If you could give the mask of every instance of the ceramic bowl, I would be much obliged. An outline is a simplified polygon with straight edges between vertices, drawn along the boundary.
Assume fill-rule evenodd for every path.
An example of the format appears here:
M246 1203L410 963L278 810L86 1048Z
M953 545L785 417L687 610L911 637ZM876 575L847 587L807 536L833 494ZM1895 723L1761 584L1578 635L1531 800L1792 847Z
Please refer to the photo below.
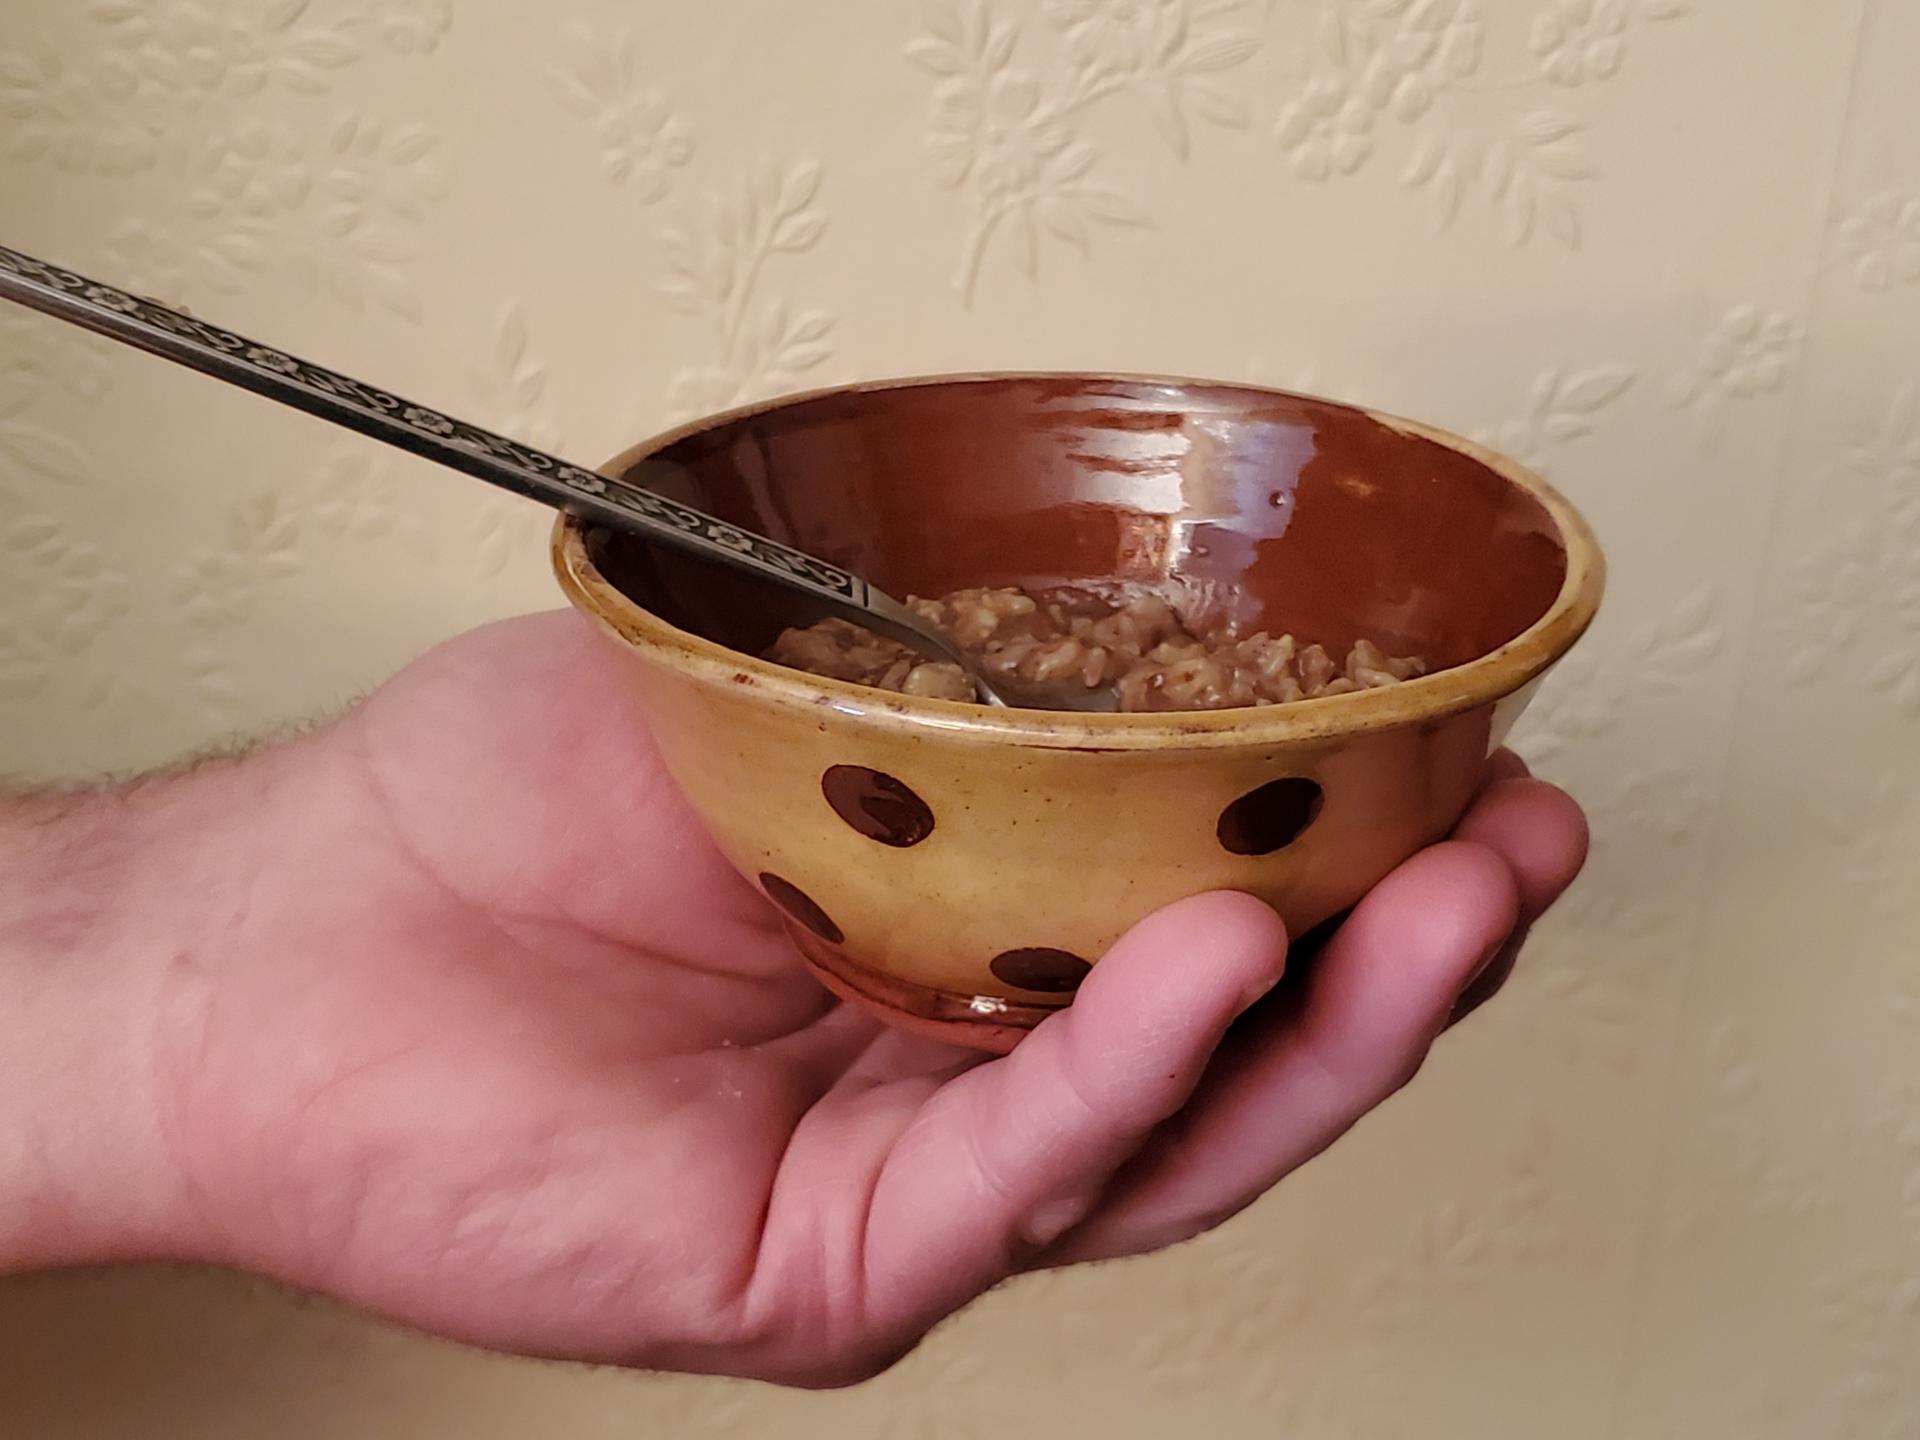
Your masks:
M1258 605L1261 622L1341 654L1359 637L1429 661L1434 673L1396 686L1275 707L1204 713L1095 715L1009 710L894 695L795 672L757 658L796 615L789 600L730 573L563 519L552 552L565 593L620 646L663 758L729 860L785 914L799 950L826 986L912 1030L1000 1051L1070 998L1091 965L1136 921L1179 898L1222 888L1250 892L1273 904L1296 936L1346 909L1407 856L1446 834L1466 807L1483 766L1547 671L1589 627L1603 587L1603 559L1586 524L1566 501L1525 468L1439 430L1320 399L1235 385L1140 377L1029 374L899 380L811 393L699 420L629 450L608 468L854 570L895 596L1077 578L1186 579L1232 584Z

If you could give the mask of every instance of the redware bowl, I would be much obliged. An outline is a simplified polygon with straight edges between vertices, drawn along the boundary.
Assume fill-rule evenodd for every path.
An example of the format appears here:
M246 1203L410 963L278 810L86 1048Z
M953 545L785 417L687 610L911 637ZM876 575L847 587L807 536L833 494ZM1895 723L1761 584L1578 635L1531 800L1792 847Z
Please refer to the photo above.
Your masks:
M554 532L553 559L564 591L622 650L663 758L728 859L781 909L804 959L832 990L918 1032L1000 1051L1061 1005L1107 948L1136 921L1174 900L1219 888L1247 891L1274 905L1295 935L1345 910L1399 862L1455 825L1485 762L1547 672L1587 630L1601 597L1604 561L1586 522L1529 470L1451 434L1326 400L1232 384L1077 374L1007 374L862 383L700 419L626 451L607 468L858 572L894 596L1079 578L1186 579L1232 586L1258 608L1257 624L1342 653L1359 638L1429 661L1432 673L1398 685L1281 706L1200 713L1102 715L1002 710L881 692L793 671L757 658L796 615L789 599L730 573L563 519Z

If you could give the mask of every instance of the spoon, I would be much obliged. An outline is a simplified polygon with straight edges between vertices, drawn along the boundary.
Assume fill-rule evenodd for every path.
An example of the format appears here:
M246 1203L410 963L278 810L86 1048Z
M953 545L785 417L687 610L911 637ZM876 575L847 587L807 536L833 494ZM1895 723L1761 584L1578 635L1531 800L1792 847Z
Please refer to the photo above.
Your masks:
M954 663L966 674L983 703L1000 707L1101 711L1118 708L1113 691L1076 685L986 678L974 660L912 611L851 572L619 478L589 470L139 297L0 245L0 297L170 360L583 519L760 577L826 606L831 613L899 641L923 656Z

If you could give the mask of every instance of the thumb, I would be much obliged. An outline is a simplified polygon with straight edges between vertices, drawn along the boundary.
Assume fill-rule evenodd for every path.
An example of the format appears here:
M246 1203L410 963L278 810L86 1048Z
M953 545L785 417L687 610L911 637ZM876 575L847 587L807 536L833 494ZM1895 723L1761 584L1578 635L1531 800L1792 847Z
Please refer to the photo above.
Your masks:
M1084 981L1071 1007L1047 1019L1008 1056L970 1070L938 1091L895 1145L877 1180L866 1236L866 1272L876 1321L917 1333L1016 1270L1088 1214L1119 1167L1192 1095L1216 1047L1236 1017L1277 982L1284 970L1287 940L1281 920L1258 899L1213 893L1179 903L1143 922L1111 949Z

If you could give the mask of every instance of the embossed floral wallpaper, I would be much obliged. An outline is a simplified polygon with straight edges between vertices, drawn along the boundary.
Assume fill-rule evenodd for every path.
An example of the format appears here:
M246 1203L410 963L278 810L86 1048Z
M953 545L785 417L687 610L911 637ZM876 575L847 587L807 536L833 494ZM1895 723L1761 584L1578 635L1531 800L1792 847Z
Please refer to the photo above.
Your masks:
M1019 1282L967 1312L881 1382L827 1395L509 1363L406 1336L221 1275L134 1272L32 1279L0 1288L0 1433L12 1436L1016 1436L1550 1437L1563 1440L1884 1440L1920 1435L1920 333L1920 6L1905 0L411 0L5 0L0 7L0 236L593 462L669 419L758 394L882 373L1006 366L1165 369L1310 387L1471 431L1540 465L1592 513L1615 562L1609 610L1526 722L1526 751L1592 807L1597 857L1502 1002L1446 1042L1416 1088L1222 1234L1158 1259ZM168 367L0 312L0 758L10 771L60 777L142 766L217 737L335 708L439 637L486 617L554 603L539 512Z

